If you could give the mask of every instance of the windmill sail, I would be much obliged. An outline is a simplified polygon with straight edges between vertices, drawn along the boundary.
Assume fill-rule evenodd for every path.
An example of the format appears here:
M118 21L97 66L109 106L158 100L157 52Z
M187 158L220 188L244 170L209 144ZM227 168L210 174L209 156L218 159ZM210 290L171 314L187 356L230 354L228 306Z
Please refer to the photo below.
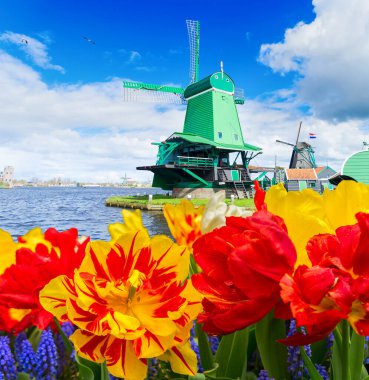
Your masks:
M316 168L316 164L315 160L314 151L311 145L306 142L299 141L300 134L301 130L302 122L300 122L296 139L296 143L294 144L279 140L275 140L277 142L294 147L293 148L289 166L290 169L295 168L301 169Z
M200 36L200 25L198 21L186 20L187 27L189 39L190 53L190 84L194 83L198 81L199 67L199 58Z
M234 96L234 100L236 104L244 104L245 100L244 91L242 88L235 88Z
M151 84L138 82L123 81L123 98L125 102L133 102L156 103L185 104L187 104L183 96L184 89L172 86Z

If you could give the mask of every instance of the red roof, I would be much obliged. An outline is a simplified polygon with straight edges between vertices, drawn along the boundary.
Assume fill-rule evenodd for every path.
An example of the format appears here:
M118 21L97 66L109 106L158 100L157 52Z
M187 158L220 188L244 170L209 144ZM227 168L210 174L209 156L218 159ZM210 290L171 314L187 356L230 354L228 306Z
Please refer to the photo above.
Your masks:
M323 167L319 167L315 168L315 171L317 174L327 167L328 166L321 166Z
M287 180L316 180L318 179L315 171L312 167L308 169L286 169L286 172Z

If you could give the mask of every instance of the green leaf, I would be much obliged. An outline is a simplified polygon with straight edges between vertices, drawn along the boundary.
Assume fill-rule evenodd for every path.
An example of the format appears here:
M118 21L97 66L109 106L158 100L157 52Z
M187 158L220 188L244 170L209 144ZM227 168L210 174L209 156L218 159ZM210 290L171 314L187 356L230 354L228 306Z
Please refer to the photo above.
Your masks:
M322 376L319 373L310 359L306 353L304 349L304 347L300 346L300 351L304 362L308 370L311 380L323 380Z
M236 379L235 378L223 377L211 376L207 374L205 374L205 378L208 379L213 380L238 380L238 378Z
M369 379L367 370L365 366L366 365L362 365L361 372L361 376L360 378L361 380L366 378L368 377Z
M193 255L191 253L190 258L190 268L189 266L190 278L193 274L197 274L198 272L197 264L195 260Z
M332 349L332 358L331 363L333 374L334 379L337 380L342 380L342 353L341 355L342 349L342 336L338 326L333 330L334 340L334 341Z
M101 364L101 380L110 380L109 374L106 364L106 362L105 362Z
M342 338L337 328L334 331L334 336L335 338L333 343L332 352L332 357L331 364L333 375L333 379L336 380L345 380L342 376L343 372L342 367L342 361L341 357L342 345Z
M257 375L255 373L251 372L247 372L246 375L245 380L257 380Z
M268 372L270 377L277 379L288 379L289 377L287 369L287 347L277 341L277 340L286 338L286 329L284 320L274 318L273 312L271 312L256 324L256 336L257 344L263 365L263 366Z
M342 365L343 375L342 375L345 380L352 380L351 378L351 374L350 369L351 369L349 352L350 348L351 332L351 328L349 322L345 319L344 319L338 324L340 324L342 335Z
M78 365L79 371L79 379L82 380L101 380L101 371L100 364L95 363L81 357L76 354L75 356L77 365Z
M248 342L249 328L245 328L245 329L237 331L231 334L223 336L221 340L215 357L215 361L218 365L217 372L216 370L217 379L222 378L227 378L236 379L241 377L247 362L247 352Z
M214 364L214 358L210 348L210 346L207 334L202 330L201 326L197 323L195 325L195 330L198 341L199 350L201 362L202 366L205 371L213 369L215 365Z
M38 347L39 343L43 330L37 329L39 328L34 328L28 338L28 339L32 346L35 352L36 352Z
M65 334L61 327L60 323L59 322L55 316L54 318L54 323L56 324L58 331L61 336L67 352L69 356L70 355L72 354L74 348L72 343Z
M360 380L363 365L364 357L364 349L365 337L357 334L353 330L351 338L351 342L349 350L349 358L351 377L352 380Z
M188 376L188 380L205 380L206 378L204 374L197 374L194 376Z
M315 342L311 344L311 361L314 363L321 363L325 360L327 353L328 347L328 343L327 339L322 339L321 341Z
M22 372L20 373L18 373L17 378L17 380L30 380L30 378L29 374Z

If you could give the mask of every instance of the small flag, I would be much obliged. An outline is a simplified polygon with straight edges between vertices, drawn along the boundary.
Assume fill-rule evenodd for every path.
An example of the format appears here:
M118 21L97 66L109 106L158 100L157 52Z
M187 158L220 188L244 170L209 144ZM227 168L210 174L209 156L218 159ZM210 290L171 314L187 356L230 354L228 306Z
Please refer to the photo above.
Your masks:
M309 133L309 138L311 139L315 139L316 138L316 134L314 133Z

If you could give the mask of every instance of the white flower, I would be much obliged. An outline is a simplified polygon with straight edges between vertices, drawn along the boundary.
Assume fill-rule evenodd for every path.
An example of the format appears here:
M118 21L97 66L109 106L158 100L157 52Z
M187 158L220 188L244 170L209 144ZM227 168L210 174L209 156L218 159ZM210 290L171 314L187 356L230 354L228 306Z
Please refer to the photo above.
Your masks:
M224 226L226 223L226 217L231 216L238 216L245 217L251 215L252 211L247 210L243 207L239 207L232 205L228 206L225 202L225 196L224 192L218 192L213 195L210 199L205 208L201 224L201 230L203 234L210 232L217 228Z

